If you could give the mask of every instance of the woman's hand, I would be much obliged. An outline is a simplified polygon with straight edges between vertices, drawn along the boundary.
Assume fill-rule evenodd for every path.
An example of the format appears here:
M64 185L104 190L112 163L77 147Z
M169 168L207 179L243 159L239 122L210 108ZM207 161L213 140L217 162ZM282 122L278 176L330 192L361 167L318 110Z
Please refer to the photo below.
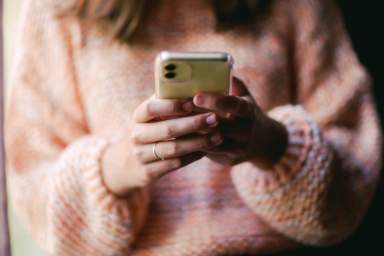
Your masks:
M153 96L138 106L134 113L134 119L132 125L124 138L118 143L110 147L107 151L104 158L104 179L107 186L110 190L116 194L122 195L134 188L146 185L165 174L178 169L202 158L210 148L220 145L223 139L222 135L215 128L218 124L218 116L214 113L209 112L200 114L193 113L193 104L191 100L170 100L156 99Z
M251 161L260 166L266 168L272 167L279 159L282 155L287 145L287 132L284 126L278 122L270 118L259 108L243 83L238 79L234 78L232 85L232 96L225 96L209 93L200 93L194 97L193 101L195 106L217 114L220 119L218 128L224 136L224 142L219 146L206 151L209 158L220 163L224 163L232 165L245 161Z

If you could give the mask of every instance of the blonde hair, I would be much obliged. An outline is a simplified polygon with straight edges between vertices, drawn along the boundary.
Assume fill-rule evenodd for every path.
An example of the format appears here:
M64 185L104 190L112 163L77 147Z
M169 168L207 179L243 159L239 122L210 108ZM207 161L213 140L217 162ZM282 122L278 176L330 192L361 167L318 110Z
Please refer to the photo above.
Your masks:
M100 19L107 20L113 24L112 36L117 38L126 40L132 37L138 26L147 6L147 0L77 0L75 7L71 9L71 12L85 19ZM205 0L212 3L212 5L215 10L218 22L218 24L225 26L236 23L242 23L249 20L258 6L259 0Z

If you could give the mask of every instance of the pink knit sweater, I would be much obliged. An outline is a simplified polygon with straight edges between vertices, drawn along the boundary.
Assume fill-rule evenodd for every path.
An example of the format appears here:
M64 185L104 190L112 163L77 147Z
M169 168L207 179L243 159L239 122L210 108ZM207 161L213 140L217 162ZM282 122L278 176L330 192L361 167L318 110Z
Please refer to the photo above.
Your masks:
M187 256L224 255L240 253L264 253L288 249L303 244L318 246L332 244L344 239L356 228L370 203L379 174L381 137L376 114L370 91L370 79L353 51L337 7L331 0L289 0L271 1L271 6L252 24L236 27L231 31L215 32L213 11L205 0L160 0L159 9L150 12L131 44L110 40L106 33L111 27L106 23L87 23L74 17L58 17L57 12L71 5L77 0L27 0L24 5L22 25L6 121L6 133L10 188L16 209L33 236L49 255L142 255ZM285 125L289 133L289 144L284 155L272 170L263 170L249 161L232 167L221 166L205 158L149 184L142 170L133 163L126 176L136 189L127 197L117 197L106 189L101 176L101 159L105 150L117 140L116 135L128 125L135 107L154 92L153 60L160 50L191 51L223 51L231 53L235 60L235 74L245 82L258 104L271 116Z

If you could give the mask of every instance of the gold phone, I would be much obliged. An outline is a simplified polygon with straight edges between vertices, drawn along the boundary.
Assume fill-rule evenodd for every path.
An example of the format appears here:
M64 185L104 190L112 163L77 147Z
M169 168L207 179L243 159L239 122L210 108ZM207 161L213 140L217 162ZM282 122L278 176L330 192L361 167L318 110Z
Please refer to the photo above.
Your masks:
M163 99L182 99L192 97L201 91L207 92L211 92L225 95L229 94L231 83L231 76L233 64L233 58L228 53L220 52L174 52L162 51L157 57L155 63L155 71L156 97Z

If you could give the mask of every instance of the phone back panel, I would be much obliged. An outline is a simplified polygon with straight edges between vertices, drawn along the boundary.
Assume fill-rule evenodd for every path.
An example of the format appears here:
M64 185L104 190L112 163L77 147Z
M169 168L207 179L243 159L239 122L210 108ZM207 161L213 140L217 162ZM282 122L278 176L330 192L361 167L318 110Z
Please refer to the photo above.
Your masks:
M229 54L225 53L205 52L161 52L156 59L155 66L156 94L158 98L169 99L180 99L192 97L196 94L201 91L217 93L225 95L229 93L231 80L231 72L233 63L232 58Z

